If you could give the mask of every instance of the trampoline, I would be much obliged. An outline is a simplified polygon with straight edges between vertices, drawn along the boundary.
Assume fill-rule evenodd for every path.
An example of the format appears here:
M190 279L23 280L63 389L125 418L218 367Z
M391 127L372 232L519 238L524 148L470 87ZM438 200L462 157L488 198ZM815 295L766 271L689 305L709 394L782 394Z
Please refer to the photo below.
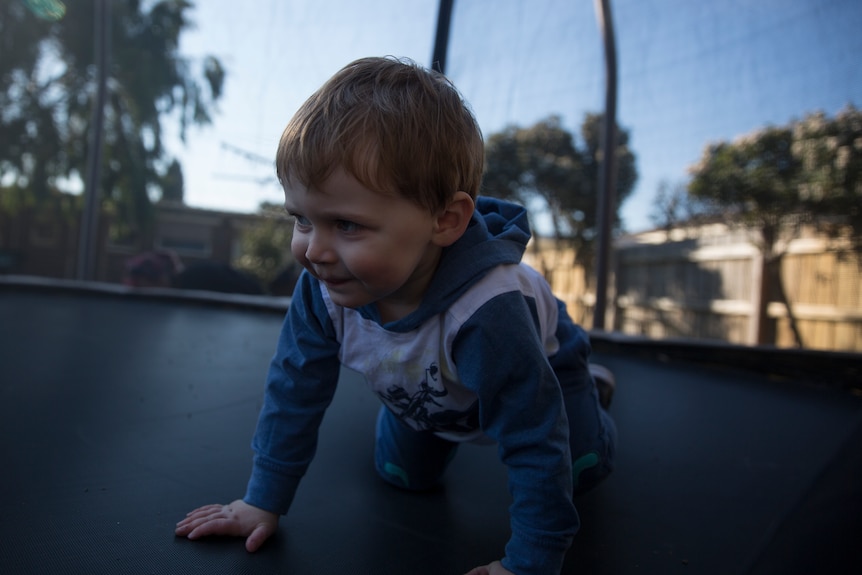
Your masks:
M243 494L251 463L250 442L261 402L265 372L273 352L286 301L255 297L205 296L173 292L132 293L124 289L0 277L0 428L2 432L2 492L6 495L0 541L0 572L12 574L150 574L201 573L321 575L457 574L501 556L509 533L506 476L493 447L464 445L438 490L420 495L401 492L380 481L372 468L373 426L379 402L352 373L343 372L336 397L323 422L317 456L277 534L258 553L248 554L239 539L217 538L194 542L173 536L174 524L198 504L229 501ZM595 358L615 371L619 386L612 407L620 438L616 473L596 490L576 500L583 525L565 562L564 573L615 574L729 574L860 573L862 569L862 408L858 356L750 350L594 336Z

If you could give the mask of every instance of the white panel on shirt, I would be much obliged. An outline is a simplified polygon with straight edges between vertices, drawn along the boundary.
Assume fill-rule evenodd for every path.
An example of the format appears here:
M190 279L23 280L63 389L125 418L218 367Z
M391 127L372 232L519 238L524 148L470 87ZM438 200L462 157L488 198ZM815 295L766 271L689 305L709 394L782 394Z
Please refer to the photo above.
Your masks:
M535 301L546 355L552 356L560 348L556 338L558 310L556 301L542 275L525 264L513 264L496 267L470 288L444 313L431 317L415 330L404 333L388 331L374 321L363 318L356 310L339 306L332 302L325 287L321 284L322 294L341 346L339 354L342 364L364 375L368 385L399 418L414 429L434 431L439 436L455 441L474 441L483 439L474 407L477 400L476 394L460 384L456 367L452 358L452 344L462 325L485 303L504 293L519 292ZM527 318L531 326L533 318Z

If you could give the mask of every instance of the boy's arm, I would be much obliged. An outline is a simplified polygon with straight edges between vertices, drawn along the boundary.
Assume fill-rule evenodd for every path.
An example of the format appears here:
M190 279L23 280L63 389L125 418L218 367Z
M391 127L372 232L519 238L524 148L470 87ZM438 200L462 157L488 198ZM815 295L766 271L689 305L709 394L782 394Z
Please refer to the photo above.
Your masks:
M511 536L501 565L517 575L546 575L559 573L566 552L580 523L572 501L571 455L568 440L568 425L559 384L547 357L536 311L519 292L496 296L478 310L463 326L453 345L453 355L461 382L479 395L480 425L486 434L497 442L501 460L507 466L509 486L513 501L510 511Z
M291 503L301 478L305 473L316 451L319 424L334 395L339 372L338 343L317 283L309 274L303 272L284 322L275 355L270 365L265 388L264 400L252 444L255 454L252 472L243 501L251 505L279 514L286 514Z
M190 512L176 527L176 534L194 539L209 535L246 536L246 548L253 552L276 530L279 516L287 512L299 483L315 452L320 421L334 394L339 368L337 359L338 345L317 285L307 274L303 274L284 322L276 353L268 373L263 405L252 445L256 455L245 498L226 505L205 505Z

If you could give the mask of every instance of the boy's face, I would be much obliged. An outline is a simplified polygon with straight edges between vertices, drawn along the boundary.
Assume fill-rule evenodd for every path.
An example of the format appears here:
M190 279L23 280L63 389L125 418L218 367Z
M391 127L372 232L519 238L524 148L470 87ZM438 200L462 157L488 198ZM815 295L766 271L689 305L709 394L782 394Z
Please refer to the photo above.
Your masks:
M405 198L369 190L340 167L319 188L313 189L294 183L285 186L285 209L296 218L291 250L295 258L326 286L332 300L339 305L353 308L375 303L384 321L395 321L417 308L436 268L442 250L432 240L437 218Z

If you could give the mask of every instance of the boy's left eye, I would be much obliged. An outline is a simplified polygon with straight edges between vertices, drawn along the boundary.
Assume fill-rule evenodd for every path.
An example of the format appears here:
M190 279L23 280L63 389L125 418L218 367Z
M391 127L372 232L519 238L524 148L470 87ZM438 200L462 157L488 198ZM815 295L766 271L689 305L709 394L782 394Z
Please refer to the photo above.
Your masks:
M343 220L339 220L337 223L338 229L345 232L354 232L358 231L361 227L360 225L354 222Z

